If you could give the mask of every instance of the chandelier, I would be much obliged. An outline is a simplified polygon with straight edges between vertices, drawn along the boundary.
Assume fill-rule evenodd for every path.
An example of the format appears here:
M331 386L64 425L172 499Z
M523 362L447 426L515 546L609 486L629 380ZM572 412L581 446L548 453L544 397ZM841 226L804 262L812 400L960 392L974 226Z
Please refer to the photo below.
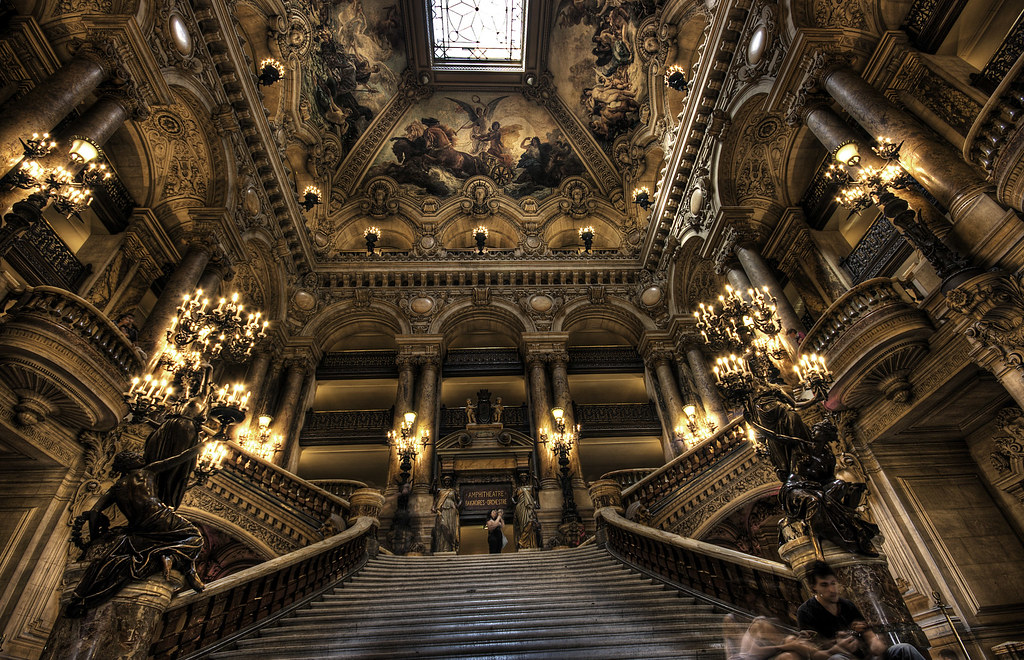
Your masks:
M558 406L551 409L551 414L554 421L554 429L542 428L539 434L542 443L550 446L551 450L558 460L563 500L562 522L580 521L580 517L575 502L570 475L570 455L573 448L577 444L580 429L579 425L567 427L565 421L564 410Z

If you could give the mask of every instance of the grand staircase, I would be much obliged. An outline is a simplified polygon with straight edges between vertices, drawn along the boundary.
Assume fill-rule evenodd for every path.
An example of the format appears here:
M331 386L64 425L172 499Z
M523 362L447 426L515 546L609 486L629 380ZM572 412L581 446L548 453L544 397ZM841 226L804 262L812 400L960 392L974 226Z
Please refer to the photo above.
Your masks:
M304 659L315 658L622 658L724 658L721 641L721 613L628 569L600 548L591 546L572 550L494 555L435 557L377 556L353 577L271 625L207 657L217 658Z

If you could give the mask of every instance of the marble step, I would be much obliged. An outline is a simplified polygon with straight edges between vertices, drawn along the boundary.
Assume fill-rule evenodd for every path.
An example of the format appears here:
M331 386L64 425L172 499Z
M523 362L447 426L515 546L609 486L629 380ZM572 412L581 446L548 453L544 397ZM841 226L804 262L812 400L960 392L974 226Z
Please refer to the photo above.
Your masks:
M419 596L432 597L438 595L451 595L491 593L496 598L538 593L579 592L581 588L591 592L620 587L637 589L642 588L664 590L648 579L640 580L624 580L620 578L581 578L580 580L551 583L544 581L521 582L517 584L496 583L492 580L484 581L454 583L436 582L429 584L419 584L408 582L398 584L381 582L351 581L327 596L328 600L336 598L351 598L374 593L378 595L382 589L409 597Z

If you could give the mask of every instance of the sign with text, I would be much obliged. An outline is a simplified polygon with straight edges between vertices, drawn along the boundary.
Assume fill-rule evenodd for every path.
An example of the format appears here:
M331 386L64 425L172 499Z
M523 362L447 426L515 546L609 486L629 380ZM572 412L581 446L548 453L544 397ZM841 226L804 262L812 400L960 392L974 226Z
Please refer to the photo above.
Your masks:
M511 510L511 484L466 484L461 486L461 496L463 504L463 510L479 510L502 509L507 512Z

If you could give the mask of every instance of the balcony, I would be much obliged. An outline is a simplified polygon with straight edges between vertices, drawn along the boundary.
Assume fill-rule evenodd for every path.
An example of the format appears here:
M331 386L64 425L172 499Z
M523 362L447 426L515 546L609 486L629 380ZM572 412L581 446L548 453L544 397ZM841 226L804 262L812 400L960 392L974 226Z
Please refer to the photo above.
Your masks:
M875 278L857 285L830 306L807 335L800 347L802 352L814 351L824 356L836 380L829 397L828 406L833 409L842 409L866 405L882 397L898 403L907 403L914 397L908 375L929 350L928 340L934 330L925 313L912 303L901 287L889 278Z
M11 296L17 300L0 322L0 378L18 397L15 421L22 426L30 426L49 418L71 429L110 430L124 416L125 408L122 394L131 375L141 370L142 361L132 344L100 311L83 299L63 289L41 285L16 291Z

